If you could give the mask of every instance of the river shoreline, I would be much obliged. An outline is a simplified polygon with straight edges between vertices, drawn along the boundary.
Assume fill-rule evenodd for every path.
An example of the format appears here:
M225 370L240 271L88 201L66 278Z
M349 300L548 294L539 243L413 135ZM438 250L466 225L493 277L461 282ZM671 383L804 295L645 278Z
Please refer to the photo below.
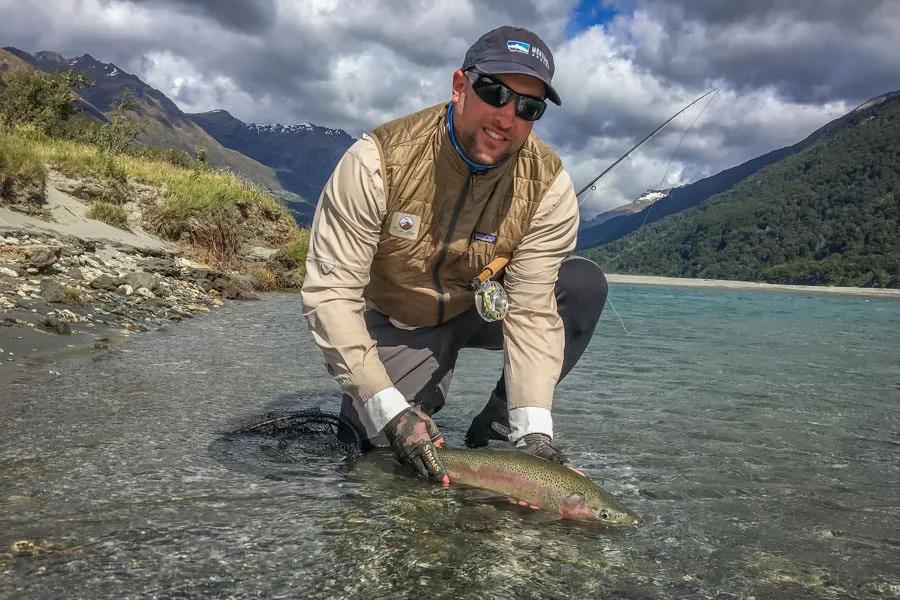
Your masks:
M656 276L613 274L606 274L608 282L612 284L662 286L700 288L730 290L771 291L779 291L799 293L828 294L863 297L873 297L891 299L900 299L900 289L843 287L775 284L741 281L667 277Z

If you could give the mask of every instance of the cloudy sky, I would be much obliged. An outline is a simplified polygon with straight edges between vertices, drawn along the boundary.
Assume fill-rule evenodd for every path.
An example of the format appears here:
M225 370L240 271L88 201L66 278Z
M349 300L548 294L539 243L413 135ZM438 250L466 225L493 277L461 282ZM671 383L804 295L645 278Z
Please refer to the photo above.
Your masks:
M536 131L556 147L579 188L670 115L712 87L720 88L707 109L703 100L599 183L583 200L585 217L631 200L646 189L689 183L781 146L792 144L865 100L900 87L900 0L579 0L367 0L247 0L44 0L40 3L0 0L0 46L14 46L26 51L53 50L71 58L85 53L134 73L169 96L187 113L224 107L240 119L261 123L309 121L359 134L384 121L448 98L452 71L458 67L468 46L486 31L502 24L516 24L536 31L553 48L557 70L554 83L563 100L562 108L551 105Z

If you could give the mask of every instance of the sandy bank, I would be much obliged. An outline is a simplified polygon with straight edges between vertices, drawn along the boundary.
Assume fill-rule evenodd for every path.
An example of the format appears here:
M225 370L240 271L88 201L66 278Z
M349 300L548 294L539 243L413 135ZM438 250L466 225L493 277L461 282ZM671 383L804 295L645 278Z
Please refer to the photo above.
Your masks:
M700 279L636 275L606 274L608 281L612 284L645 285L724 289L732 290L771 291L782 291L803 293L830 294L900 299L900 289L866 288L817 286L774 284L740 281Z

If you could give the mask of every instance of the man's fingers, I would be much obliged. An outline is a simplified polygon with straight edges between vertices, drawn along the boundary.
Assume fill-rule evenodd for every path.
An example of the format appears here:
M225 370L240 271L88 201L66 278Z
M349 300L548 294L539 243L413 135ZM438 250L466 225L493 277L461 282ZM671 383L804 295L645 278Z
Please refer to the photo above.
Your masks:
M416 457L409 461L414 468L421 477L425 478L429 478L429 473L425 465L425 462L420 458Z
M523 507L527 507L536 510L542 509L538 506L530 503L524 500L520 500L512 497L506 497L507 501L511 504L515 504Z
M442 448L445 444L445 439L441 436L439 437L433 441L433 445L438 448Z
M449 478L443 464L436 455L432 446L426 444L417 454L412 457L410 461L421 476L438 481L445 485L449 484Z

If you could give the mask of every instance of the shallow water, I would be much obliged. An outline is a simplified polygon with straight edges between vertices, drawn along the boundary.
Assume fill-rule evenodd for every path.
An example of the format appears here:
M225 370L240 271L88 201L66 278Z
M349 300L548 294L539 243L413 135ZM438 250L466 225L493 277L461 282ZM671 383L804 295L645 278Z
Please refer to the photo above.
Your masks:
M584 358L559 389L554 413L558 440L573 460L645 520L640 529L616 530L554 520L455 488L445 490L409 476L381 454L354 463L280 447L275 439L221 435L255 415L310 407L337 408L337 394L300 316L299 296L273 293L257 303L230 304L210 315L157 332L141 334L105 354L39 363L0 392L0 597L251 597L678 598L900 598L900 410L900 301L618 285L610 293L629 334L608 309ZM473 350L462 355L447 407L436 417L450 444L460 445L470 418L479 410L500 371L500 354Z

